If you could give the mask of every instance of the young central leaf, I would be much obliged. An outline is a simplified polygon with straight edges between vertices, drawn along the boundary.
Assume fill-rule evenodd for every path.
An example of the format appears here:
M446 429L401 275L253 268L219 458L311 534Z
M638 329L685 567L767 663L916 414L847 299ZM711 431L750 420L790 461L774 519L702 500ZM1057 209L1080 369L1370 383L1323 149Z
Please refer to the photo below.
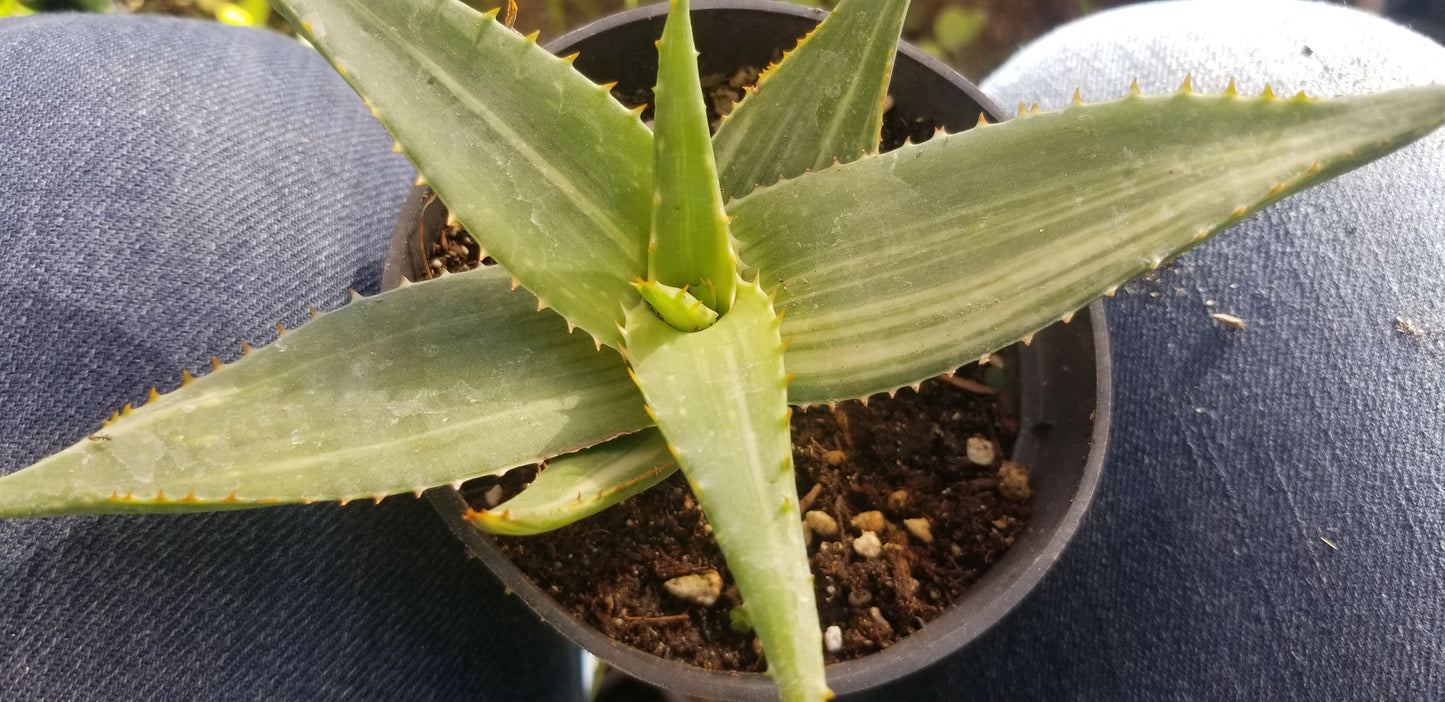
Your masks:
M658 43L659 59L654 130L654 185L648 271L650 282L686 290L707 308L724 314L732 304L735 292L737 260L732 250L714 160L708 123L698 76L697 55L688 18L688 0L673 0L662 37Z
M769 670L785 700L826 700L820 627L802 529L792 462L786 384L779 321L768 296L754 283L737 286L733 309L708 329L691 334L672 328L641 304L629 311L623 337L628 360L649 408L708 520L767 656Z
M657 314L671 326L682 331L699 331L711 326L718 319L718 313L693 295L685 288L678 288L654 281L638 281L633 285Z

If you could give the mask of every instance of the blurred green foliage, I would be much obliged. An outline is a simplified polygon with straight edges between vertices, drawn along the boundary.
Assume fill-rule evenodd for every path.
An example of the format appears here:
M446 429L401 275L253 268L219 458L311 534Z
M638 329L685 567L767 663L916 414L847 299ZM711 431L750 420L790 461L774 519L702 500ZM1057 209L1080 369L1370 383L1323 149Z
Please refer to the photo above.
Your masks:
M12 16L17 16L31 14L32 10L15 0L0 0L0 18Z
M92 12L112 12L115 8L115 2L111 0L0 0L0 17L24 15L39 12L81 11Z
M931 36L920 37L917 42L920 48L938 57L942 58L971 45L981 38L988 26L990 16L987 10L978 8L949 5L940 9L931 22Z

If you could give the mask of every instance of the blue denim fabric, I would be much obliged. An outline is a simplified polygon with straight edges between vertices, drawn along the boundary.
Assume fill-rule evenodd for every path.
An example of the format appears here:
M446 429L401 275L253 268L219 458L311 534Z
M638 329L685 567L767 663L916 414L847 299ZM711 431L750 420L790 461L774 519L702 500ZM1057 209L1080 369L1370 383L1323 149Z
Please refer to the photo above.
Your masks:
M328 309L345 299L347 288L375 292L387 234L415 174L351 90L315 53L277 34L176 20L72 15L0 20L0 473L15 470L86 435L122 403L141 400L151 384L176 385L181 367L202 370L209 356L237 357L242 339L258 345L275 336L274 322L303 322L308 304ZM425 504L409 496L365 504L162 517L65 518L0 522L0 699L570 699L578 697L576 653L514 600L463 549Z
M1272 207L1125 289L1107 304L1115 375L1115 412L1109 457L1095 503L1064 557L1031 597L985 638L936 667L867 699L1092 699L1445 700L1445 134L1436 133L1420 144ZM1269 79L1276 93L1345 94L1445 79L1445 48L1376 18L1337 5L1252 2L1153 3L1096 15L1066 27L1024 49L983 85L1000 103L1062 108L1079 86L1086 101L1122 96L1135 76L1145 93L1171 92L1189 73L1198 92L1220 92L1232 75L1242 94L1257 93ZM1246 319L1247 329L1229 329L1208 317L1214 311Z
M1445 699L1445 259L1445 135L1425 142L1252 218L1111 300L1116 414L1106 478L1078 538L1038 590L982 641L930 669L865 699ZM81 436L119 404L214 353L233 357L239 339L268 340L271 321L299 322L305 304L334 305L345 287L371 288L387 224L411 175L355 99L316 57L270 35L161 20L53 18L0 22L0 419L0 470L12 470ZM380 506L317 507L169 518L83 518L0 522L0 698L430 698L567 699L576 670L571 655L483 578L421 504L395 497ZM1220 91L1231 74L1245 93L1273 79L1277 92L1345 93L1445 78L1445 49L1391 25L1349 10L1309 3L1156 3L1093 16L1029 46L985 85L998 99L1063 106L1077 85L1091 101L1121 94L1135 76L1147 92L1171 90L1190 72L1198 90ZM1244 317L1246 330L1225 329L1207 317L1214 310Z

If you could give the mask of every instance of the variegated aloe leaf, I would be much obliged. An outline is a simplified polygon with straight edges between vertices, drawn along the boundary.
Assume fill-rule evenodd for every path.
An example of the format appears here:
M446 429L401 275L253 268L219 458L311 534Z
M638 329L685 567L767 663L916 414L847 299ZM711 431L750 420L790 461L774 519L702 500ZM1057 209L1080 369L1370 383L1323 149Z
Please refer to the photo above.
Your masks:
M712 311L722 314L731 306L738 264L733 251L719 188L697 64L697 56L689 19L688 0L672 0L661 39L657 42L659 67L655 92L654 183L648 267L649 281L687 290Z
M703 511L736 582L767 657L770 672L785 700L820 700L829 695L824 678L820 628L803 536L792 465L787 396L779 322L768 296L755 284L739 284L733 308L708 330L680 332L656 317L646 305L638 305L628 314L624 350L653 415Z
M523 492L491 509L467 514L466 519L480 530L506 535L534 535L553 530L597 513L655 485L673 473L676 465L661 434L653 428L548 461L537 477Z
M1326 100L1193 94L1186 88L1171 96L1143 97L1136 94L1104 104L1076 104L1056 113L1033 114L797 177L728 203L741 259L767 281L781 285L777 303L784 309L791 402L802 405L858 397L913 384L1031 334L1287 194L1384 156L1445 122L1445 86L1434 85L1365 96Z
M622 315L620 301L630 305L638 295L628 284L645 273L651 175L651 132L601 86L594 85L561 60L494 20L495 12L483 16L457 0L276 0L275 5L307 39L318 47L365 99L454 214L487 251L540 299L603 343L615 346Z
M115 419L86 439L26 469L0 478L0 518L83 512L183 511L382 496L458 481L569 452L651 424L617 352L597 349L586 335L569 334L561 317L536 311L536 299L522 291L511 291L507 273L490 268L404 287L375 297L358 299L249 354Z
M764 74L753 91L722 122L713 142L720 173L721 188L726 199L742 196L756 187L832 165L834 161L849 162L877 149L890 74L908 0L843 0L811 35L807 36L781 63Z

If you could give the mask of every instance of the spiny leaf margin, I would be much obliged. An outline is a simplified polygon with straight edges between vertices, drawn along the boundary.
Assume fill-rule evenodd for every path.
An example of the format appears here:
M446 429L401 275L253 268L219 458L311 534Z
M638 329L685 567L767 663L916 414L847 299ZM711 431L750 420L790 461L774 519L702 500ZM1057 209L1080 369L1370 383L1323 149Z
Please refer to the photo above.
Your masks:
M493 12L482 15L458 0L276 0L275 5L301 34L326 55L363 98L456 217L488 252L539 299L604 344L615 346L623 307L638 298L628 283L645 273L652 162L652 134L639 119L571 66L497 21Z
M858 398L914 384L1029 336L1281 197L1383 156L1438 127L1445 118L1445 86L1430 86L1330 100L1179 93L1071 106L1059 112L1035 113L784 181L728 203L741 259L769 284L779 284L778 302L784 309L791 403L803 405Z
M535 310L535 297L510 289L508 274L496 267L411 285L352 303L285 334L272 343L117 418L86 439L21 471L0 478L0 518L90 512L193 511L295 502L376 498L457 482L572 451L651 424L618 354L568 330L562 318Z
M771 299L757 284L739 283L733 308L709 329L690 333L673 329L641 304L629 310L624 349L639 388L705 515L743 598L769 662L769 669L784 700L818 700L830 697L823 670L821 631L802 530L793 470L783 346Z
M758 186L831 166L835 161L848 162L878 150L887 89L908 0L842 0L817 28L761 77L756 87L723 119L713 140L723 195L728 200L744 195Z

